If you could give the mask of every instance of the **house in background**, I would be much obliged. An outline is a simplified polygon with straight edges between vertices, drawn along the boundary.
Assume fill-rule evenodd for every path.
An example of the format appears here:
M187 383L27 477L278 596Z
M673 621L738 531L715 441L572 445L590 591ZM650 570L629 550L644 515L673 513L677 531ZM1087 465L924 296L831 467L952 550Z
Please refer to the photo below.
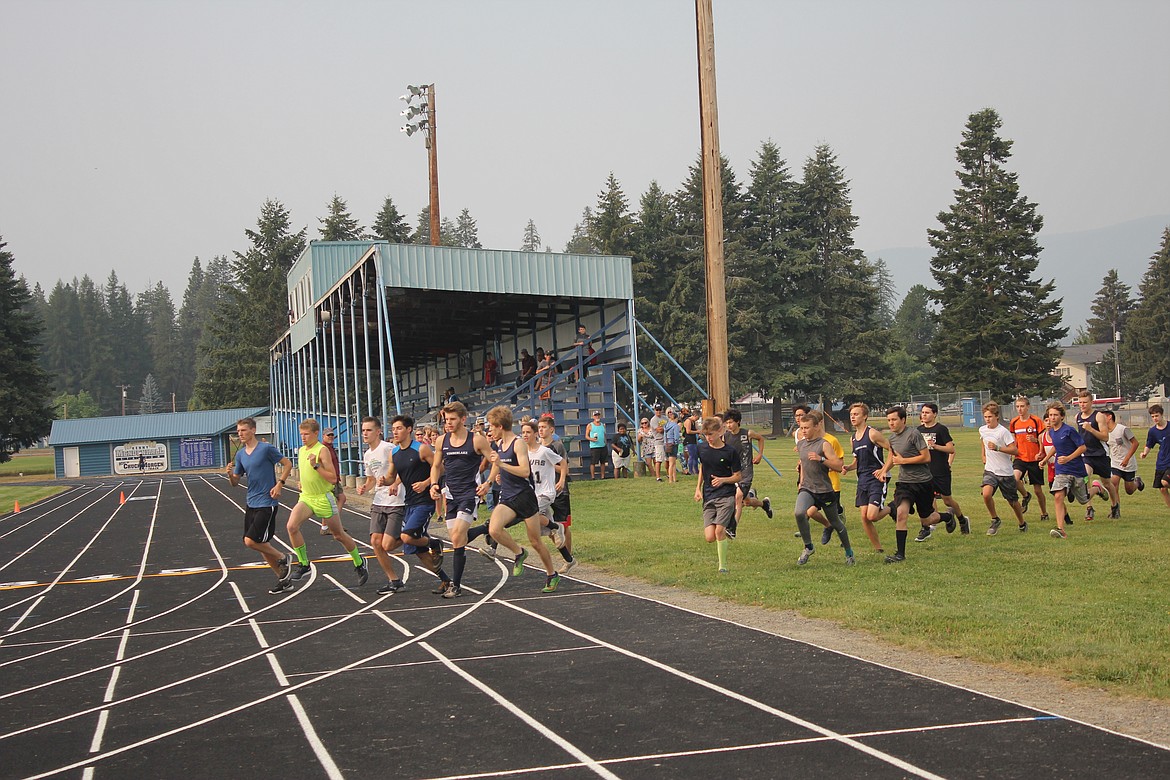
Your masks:
M1113 348L1113 343L1097 344L1073 345L1062 347L1063 352L1054 372L1061 380L1062 384L1060 395L1062 399L1067 400L1072 397L1082 389L1086 389L1097 395L1112 396L1115 389L1111 386L1095 388L1092 382L1093 366L1103 362L1106 356Z

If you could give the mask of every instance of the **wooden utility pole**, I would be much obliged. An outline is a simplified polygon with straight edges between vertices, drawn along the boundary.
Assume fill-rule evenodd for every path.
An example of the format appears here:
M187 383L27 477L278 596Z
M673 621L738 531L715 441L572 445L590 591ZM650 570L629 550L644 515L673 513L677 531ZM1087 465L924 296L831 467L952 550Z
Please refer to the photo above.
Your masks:
M441 245L438 179L436 131L436 111L435 88L433 83L427 86L427 113L428 127L426 137L426 142L429 154L430 220L431 245L437 246Z
M699 90L702 156L707 315L708 319L708 382L710 395L717 412L730 407L727 324L724 267L721 166L719 147L712 0L696 0Z

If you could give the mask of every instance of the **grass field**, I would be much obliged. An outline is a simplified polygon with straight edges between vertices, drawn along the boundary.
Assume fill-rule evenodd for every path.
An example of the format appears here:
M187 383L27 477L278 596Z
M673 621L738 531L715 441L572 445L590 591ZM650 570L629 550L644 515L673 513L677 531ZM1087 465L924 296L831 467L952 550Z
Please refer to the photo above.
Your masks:
M695 478L683 477L674 485L647 478L603 482L577 481L572 488L578 552L583 559L608 570L658 584L677 586L747 605L796 610L807 616L828 619L903 646L997 664L1028 674L1041 673L1126 694L1170 700L1170 583L1162 553L1170 540L1170 512L1155 489L1122 498L1122 520L1083 521L1084 509L1076 506L1067 541L1051 538L1034 499L1027 516L1029 532L1019 533L1011 508L996 496L1003 527L997 537L985 535L990 520L979 493L982 470L977 431L952 428L958 449L953 492L972 522L971 535L947 535L941 525L924 544L912 541L919 527L912 515L906 563L887 566L865 538L854 502L855 476L843 479L843 501L857 566L846 567L836 537L827 547L819 545L819 525L813 526L817 552L805 567L795 564L803 544L794 536L795 458L789 438L767 442L766 454L784 473L783 480L763 463L756 467L755 486L760 496L771 496L776 516L771 521L759 510L747 510L729 552L730 575L717 575L715 546L703 542L699 505L693 501ZM885 518L877 526L887 553L895 550L893 521ZM1139 472L1150 482L1154 456L1139 462ZM1096 500L1097 518L1108 518L1108 503ZM837 434L846 447L848 434Z
M0 516L12 512L15 502L19 502L23 511L35 502L61 492L65 489L64 487L44 486L0 485Z
M53 456L51 452L42 450L38 450L28 453L17 453L10 461L0 464L0 477L12 477L22 474L26 476L39 475L52 475L54 471Z

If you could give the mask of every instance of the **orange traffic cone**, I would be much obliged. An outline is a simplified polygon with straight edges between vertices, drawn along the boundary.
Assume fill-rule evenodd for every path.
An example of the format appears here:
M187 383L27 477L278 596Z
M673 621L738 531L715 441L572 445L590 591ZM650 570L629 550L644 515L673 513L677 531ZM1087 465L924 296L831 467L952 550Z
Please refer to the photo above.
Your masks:
M20 501L14 501L14 506L13 513L19 513L21 512L21 508L19 502Z
M120 493L120 505L126 503L126 498L123 490Z

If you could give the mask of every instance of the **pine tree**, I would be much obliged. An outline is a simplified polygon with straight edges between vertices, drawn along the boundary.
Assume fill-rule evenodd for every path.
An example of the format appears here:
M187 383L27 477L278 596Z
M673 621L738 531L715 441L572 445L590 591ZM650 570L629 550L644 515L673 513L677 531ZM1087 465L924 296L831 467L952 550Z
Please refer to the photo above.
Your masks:
M50 292L46 304L46 310L43 354L45 367L56 389L63 392L76 394L82 390L83 362L80 357L84 346L79 344L76 334L84 332L81 316L80 303L75 285L64 283L59 280Z
M1102 286L1098 291L1091 306L1093 316L1086 321L1086 330L1091 344L1110 343L1114 340L1114 333L1124 331L1127 323L1127 318L1136 305L1131 293L1131 287L1120 280L1116 269L1110 269L1103 279Z
M574 226L573 234L565 245L564 252L571 254L600 254L600 250L594 241L592 227L594 217L591 207L586 206L583 211L581 221Z
M79 309L80 333L86 334L76 353L81 366L80 389L88 389L101 406L104 414L111 415L121 413L121 391L116 389L117 385L129 383L123 378L133 371L126 361L127 355L126 342L116 342L113 325L107 308L107 298L87 274L76 285Z
M155 380L153 374L148 373L145 378L139 400L139 414L155 414L161 411L162 407L162 398Z
M931 346L937 332L937 320L928 289L920 284L915 284L908 292L894 315L889 342L892 347L887 356L891 371L891 390L895 398L906 399L913 395L929 393L932 388L932 371L930 367Z
M470 216L469 209L464 208L460 213L452 230L453 236L453 245L475 249L483 248L478 236L478 228L476 220Z
M411 230L404 216L398 211L391 198L387 196L381 209L375 219L371 229L373 236L378 239L397 244L406 244L411 242Z
M1005 168L1013 142L1000 137L1001 119L992 108L971 114L957 151L959 184L952 207L937 216L943 227L927 231L934 251L930 269L937 286L931 296L940 306L940 327L933 349L937 380L958 388L989 389L993 398L1006 398L1018 393L1047 395L1059 384L1052 372L1059 359L1058 341L1068 333L1061 325L1061 300L1051 299L1056 285L1036 278L1040 248L1036 236L1044 223L1035 206L1020 194L1016 174Z
M605 189L599 194L597 205L587 226L593 244L601 254L624 255L628 253L631 241L634 220L628 210L628 200L612 171L607 178Z
M520 249L521 251L536 252L540 252L541 240L540 235L533 220L529 219L524 231L524 235Z
M25 281L16 277L13 270L14 256L5 249L6 243L0 237L0 368L0 464L9 461L12 455L48 434L53 420L50 379L40 364L38 354L43 326L32 307L32 297Z
M175 392L177 396L180 377L183 371L183 358L174 306L168 289L160 282L153 287L138 295L136 307L144 322L146 343L149 347L151 369L149 373L157 376L156 384L167 394Z
M348 211L347 203L335 193L328 206L328 215L318 220L322 226L319 230L323 241L362 241L364 232L359 223Z
M1137 306L1128 315L1126 327L1122 334L1121 351L1123 370L1123 380L1128 376L1136 388L1148 389L1170 383L1170 226L1164 230L1160 249L1151 259L1139 285Z

